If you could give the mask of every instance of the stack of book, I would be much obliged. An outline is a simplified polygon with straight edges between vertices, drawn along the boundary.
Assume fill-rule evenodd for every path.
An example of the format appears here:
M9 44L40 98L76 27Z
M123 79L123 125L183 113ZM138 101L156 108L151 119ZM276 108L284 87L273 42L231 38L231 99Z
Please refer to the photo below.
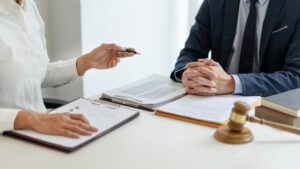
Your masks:
M262 105L256 108L255 113L256 116L263 119L272 121L297 127L300 127L300 89L296 89L290 91L275 95L268 97L262 99Z

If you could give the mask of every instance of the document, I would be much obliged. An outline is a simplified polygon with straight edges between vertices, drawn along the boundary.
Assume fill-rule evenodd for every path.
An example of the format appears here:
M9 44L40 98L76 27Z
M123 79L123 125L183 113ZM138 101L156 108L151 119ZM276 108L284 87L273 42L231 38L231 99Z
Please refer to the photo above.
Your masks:
M109 100L113 102L124 104L129 106L147 108L145 109L154 110L158 107L164 104L168 103L177 99L185 95L185 90L182 84L176 83L172 81L167 77L162 76L158 75L153 75L143 79L125 86L105 92L103 93L101 98L104 99Z
M86 99L80 98L66 105L51 112L49 114L62 113L60 112L80 113L85 115L92 125L98 128L98 132L90 136L82 136L78 139L70 138L59 136L55 136L42 134L29 130L20 130L5 132L5 135L15 136L16 137L30 141L67 152L71 152L96 139L104 135L126 123L138 116L140 114L135 110L129 109L121 107L117 104L113 104L105 102L98 101L94 101Z
M247 103L253 107L260 105L260 97L253 96L247 97L234 95L214 96L206 97L208 96L199 96L187 95L173 102L158 108L156 114L159 115L175 115L172 117L176 118L177 117L183 120L186 118L194 120L199 121L199 123L204 122L208 122L214 124L220 124L228 120L232 109L234 106L234 102L238 101L243 101Z

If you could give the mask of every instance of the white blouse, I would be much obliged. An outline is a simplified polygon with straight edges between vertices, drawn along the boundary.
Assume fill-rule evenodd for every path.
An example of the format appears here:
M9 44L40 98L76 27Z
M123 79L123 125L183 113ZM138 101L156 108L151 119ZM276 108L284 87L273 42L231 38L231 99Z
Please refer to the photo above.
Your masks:
M18 5L12 0L0 0L0 134L4 131L13 129L16 116L20 110L28 110L40 112L46 112L42 97L42 87L55 87L63 85L77 78L76 59L66 61L62 61L53 63L49 63L46 46L44 32L44 24L36 5L33 0L24 0L22 5Z

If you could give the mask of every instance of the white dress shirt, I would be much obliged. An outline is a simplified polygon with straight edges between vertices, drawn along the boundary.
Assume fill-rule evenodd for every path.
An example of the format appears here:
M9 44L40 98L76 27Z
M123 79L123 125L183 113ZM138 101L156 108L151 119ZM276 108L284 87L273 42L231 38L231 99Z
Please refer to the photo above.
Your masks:
M66 61L62 61L53 63L49 63L46 46L45 36L44 35L45 31L44 24L36 5L33 0L24 0L21 5L16 4L13 0L0 0L0 134L4 131L13 129L16 116L20 110L29 110L39 112L47 112L43 102L42 91L42 87L55 87L63 85L77 78L76 59Z

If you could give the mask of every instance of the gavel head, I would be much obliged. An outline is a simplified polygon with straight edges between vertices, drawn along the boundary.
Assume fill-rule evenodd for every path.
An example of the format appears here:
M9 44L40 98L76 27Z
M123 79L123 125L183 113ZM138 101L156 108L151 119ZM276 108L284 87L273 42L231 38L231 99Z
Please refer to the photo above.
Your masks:
M241 132L243 129L248 117L248 113L251 108L247 103L241 101L237 101L236 103L235 101L234 108L232 110L230 118L228 124L229 129L232 131L237 132Z
M233 144L242 144L252 142L254 137L251 131L251 130L245 127L244 126L249 117L248 118L248 113L250 109L250 107L247 103L239 101L235 102L234 107L232 110L232 112L228 123L226 124L221 125L216 131L214 135L214 138L219 141L224 143Z

